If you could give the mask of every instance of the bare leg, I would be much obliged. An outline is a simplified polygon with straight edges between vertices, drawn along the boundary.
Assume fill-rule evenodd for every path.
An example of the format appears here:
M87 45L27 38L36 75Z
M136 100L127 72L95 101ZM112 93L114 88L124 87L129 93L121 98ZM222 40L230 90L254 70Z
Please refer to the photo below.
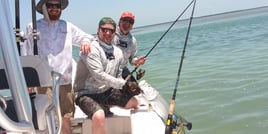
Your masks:
M124 108L128 109L132 108L137 109L139 105L139 102L137 98L133 97L132 97L128 102Z
M61 134L72 134L71 127L71 123L70 118L62 117L62 125Z
M92 134L104 134L106 133L105 128L105 114L103 110L99 110L95 112L92 117Z

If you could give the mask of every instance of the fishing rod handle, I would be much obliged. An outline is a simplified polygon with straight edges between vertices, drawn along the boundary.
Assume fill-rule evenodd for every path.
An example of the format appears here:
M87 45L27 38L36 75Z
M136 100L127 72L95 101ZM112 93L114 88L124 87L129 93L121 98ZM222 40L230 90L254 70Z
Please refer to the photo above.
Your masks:
M175 104L175 100L171 100L170 103L169 111L169 115L173 115L174 114Z
M131 75L130 73L125 79L127 81L130 79Z
M129 72L131 73L129 74L128 75L125 79L127 82L129 80L132 75L137 69L139 67L135 67L133 71Z

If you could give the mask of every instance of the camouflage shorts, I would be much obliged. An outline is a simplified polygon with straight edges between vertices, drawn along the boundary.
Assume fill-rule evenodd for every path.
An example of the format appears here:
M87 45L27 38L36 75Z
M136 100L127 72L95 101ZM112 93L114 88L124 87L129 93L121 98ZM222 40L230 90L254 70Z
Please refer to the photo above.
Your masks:
M76 99L76 103L85 114L87 114L90 119L95 112L101 109L103 109L105 113L109 112L109 107L117 105L115 106L125 107L125 106L132 96L123 92L122 90L114 89L109 89L109 90L99 94L93 94L85 95L81 96Z

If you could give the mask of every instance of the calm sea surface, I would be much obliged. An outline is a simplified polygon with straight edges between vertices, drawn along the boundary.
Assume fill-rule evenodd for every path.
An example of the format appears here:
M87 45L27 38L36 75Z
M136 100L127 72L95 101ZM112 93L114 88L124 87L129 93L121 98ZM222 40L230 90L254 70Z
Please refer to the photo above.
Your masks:
M181 73L176 99L176 112L194 124L191 131L185 131L190 134L266 134L268 130L268 34L268 13L239 17L235 17L231 19L218 20L193 25L190 34ZM146 75L142 78L147 80L153 87L157 89L168 102L171 100L172 94L175 86L181 54L184 43L186 31L186 26L176 26L166 35L150 54L147 58L146 64L140 67L146 70ZM139 32L134 33L138 41L139 55L146 55L149 51L171 24L156 27L147 27L138 30ZM73 53L77 57L77 48Z

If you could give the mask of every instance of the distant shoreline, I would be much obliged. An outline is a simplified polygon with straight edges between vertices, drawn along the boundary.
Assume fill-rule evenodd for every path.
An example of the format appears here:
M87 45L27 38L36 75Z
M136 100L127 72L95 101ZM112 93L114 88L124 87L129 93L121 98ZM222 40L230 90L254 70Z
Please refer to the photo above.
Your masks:
M268 6L262 6L264 7L259 7L247 9L238 10L234 11L220 13L209 15L202 16L196 17L193 18L193 22L203 22L204 20L208 20L209 17L209 20L217 20L231 18L241 16L251 15L261 13L268 12ZM133 28L133 31L140 31L138 30L146 27L149 27L161 25L169 23L173 23L175 21L170 21L166 22L154 24L142 26L140 26ZM182 19L184 20L179 20L180 23L182 23L188 20L189 19Z

